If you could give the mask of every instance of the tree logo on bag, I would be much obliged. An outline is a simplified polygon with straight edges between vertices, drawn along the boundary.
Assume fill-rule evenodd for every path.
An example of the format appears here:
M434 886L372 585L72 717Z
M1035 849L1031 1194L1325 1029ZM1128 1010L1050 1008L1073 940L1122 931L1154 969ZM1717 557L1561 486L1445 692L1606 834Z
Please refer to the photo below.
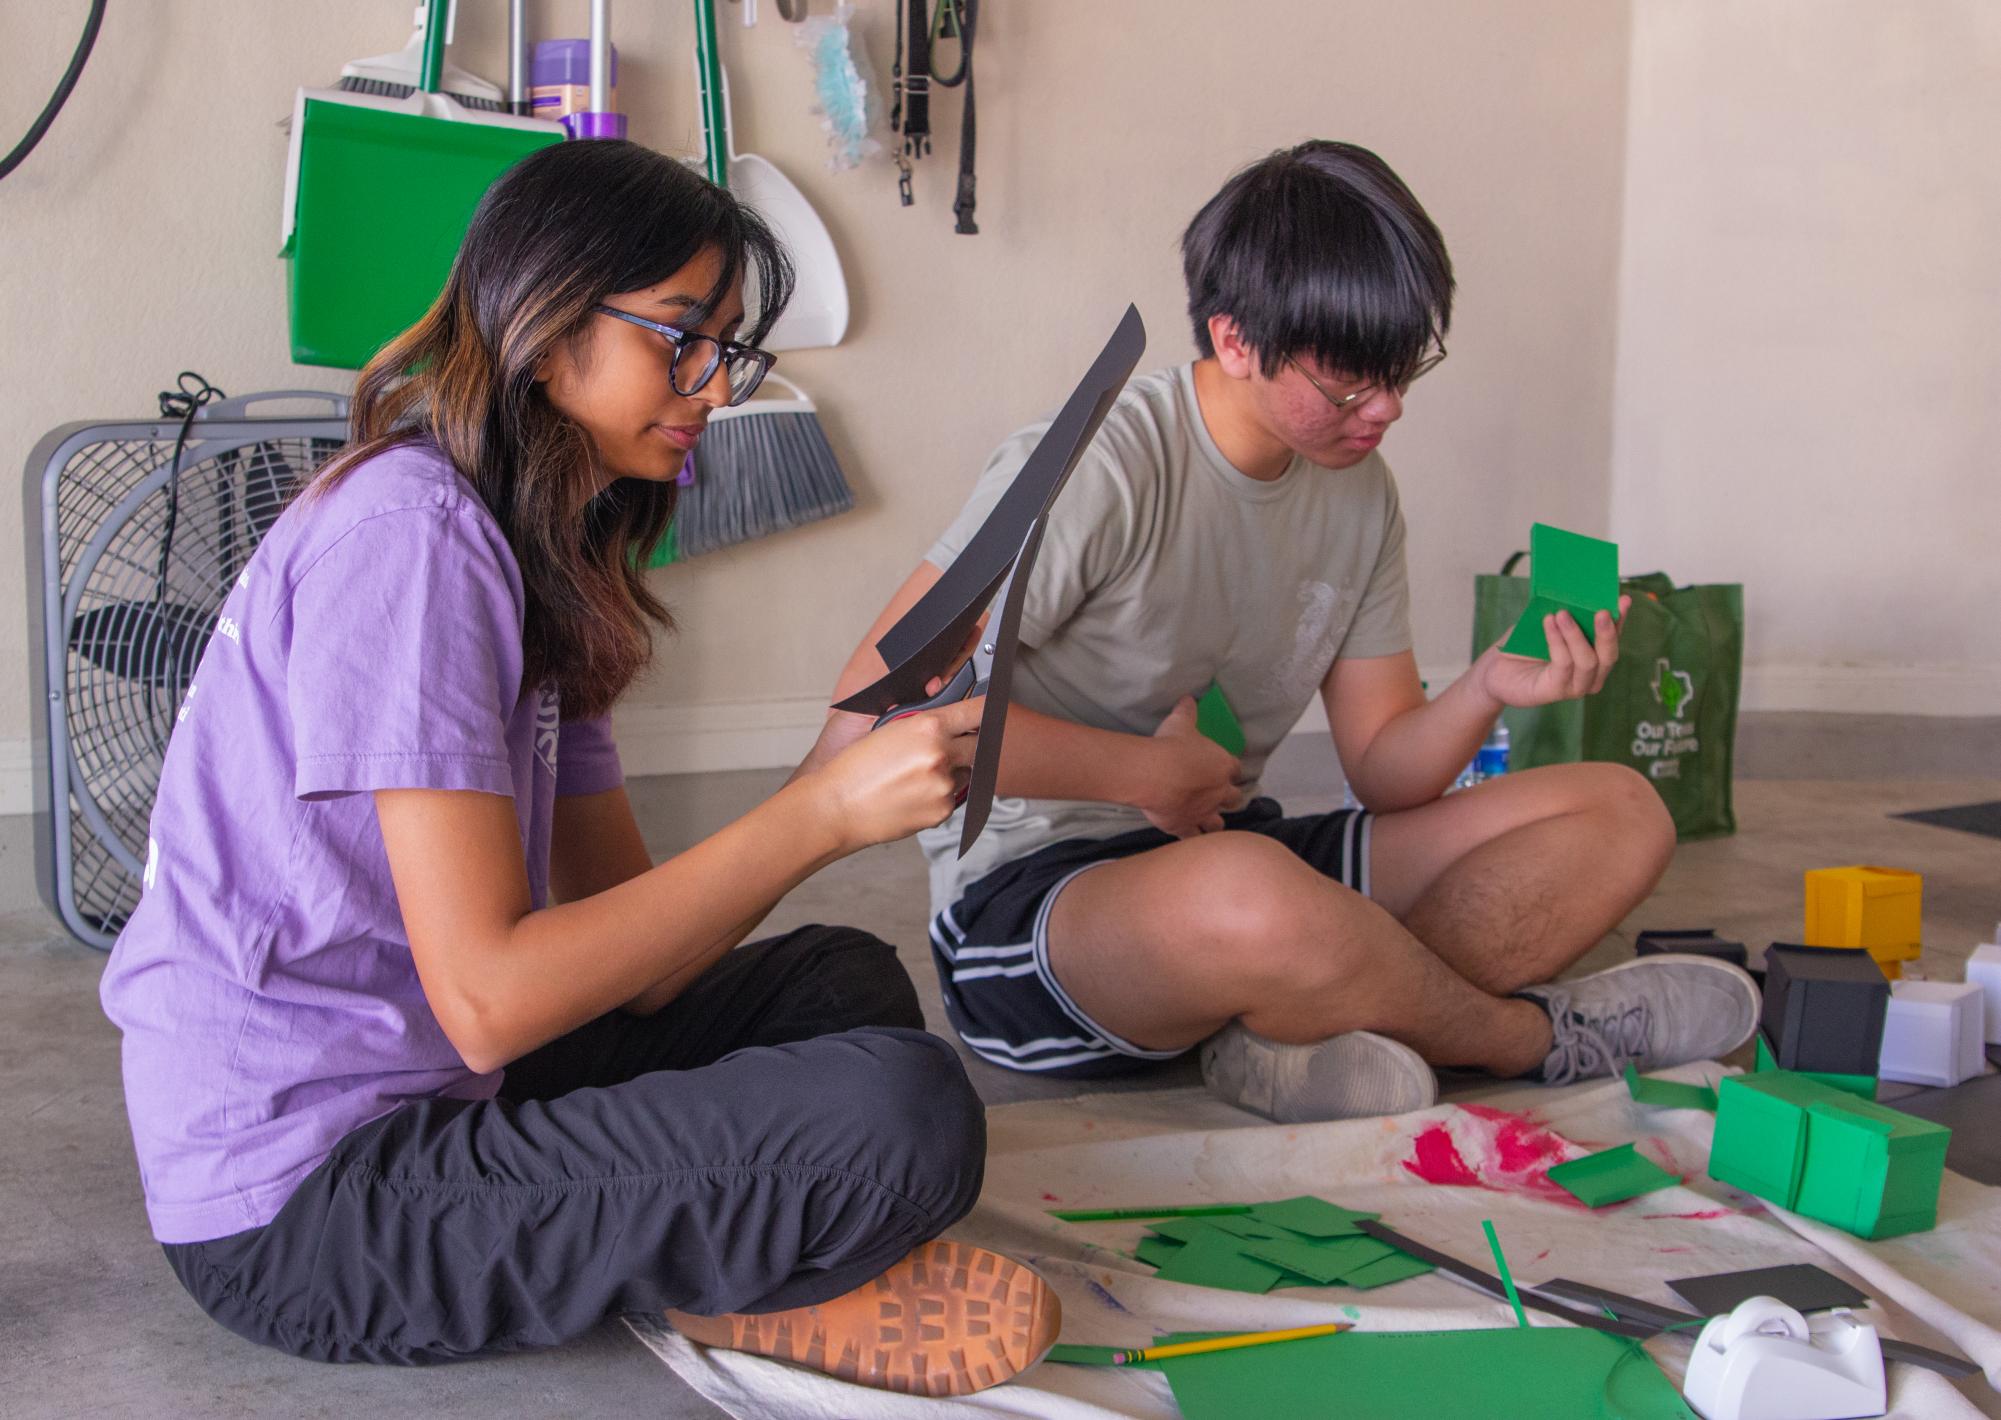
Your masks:
M1667 657L1659 657L1656 662L1655 676L1651 687L1656 701L1663 705L1671 719L1680 720L1692 702L1694 694L1693 680L1687 671L1673 670Z

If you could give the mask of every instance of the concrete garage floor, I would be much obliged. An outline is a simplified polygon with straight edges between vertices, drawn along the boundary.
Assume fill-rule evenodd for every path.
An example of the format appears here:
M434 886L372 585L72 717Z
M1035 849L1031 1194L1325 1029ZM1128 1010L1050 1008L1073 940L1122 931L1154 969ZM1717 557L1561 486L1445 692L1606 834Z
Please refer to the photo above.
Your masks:
M28 820L0 818L0 1128L9 1146L0 1152L0 1416L212 1416L268 1419L366 1414L465 1417L643 1414L667 1420L720 1416L613 1323L564 1349L415 1372L301 1363L241 1342L207 1320L179 1288L146 1230L119 1084L117 1036L97 1009L96 986L103 958L62 938L35 898ZM1713 926L1754 946L1799 934L1803 868L1847 862L1886 862L1925 873L1926 974L1955 980L1970 944L1986 939L2001 916L2001 841L1887 819L1887 813L2001 797L2001 723L1824 716L1747 716L1740 739L1739 835L1683 848L1656 894L1585 961L1588 968L1623 959L1641 927ZM946 1031L925 943L924 872L915 847L905 843L863 853L828 870L779 907L771 931L817 920L855 923L900 944L935 1030ZM634 781L631 792L656 857L676 850L772 790L782 775L750 772ZM1276 755L1268 784L1296 812L1338 801L1339 773L1323 746L1299 740ZM989 1103L1076 1093L1076 1087L968 1063ZM1192 1082L1193 1066L1178 1063L1123 1083L1145 1090Z

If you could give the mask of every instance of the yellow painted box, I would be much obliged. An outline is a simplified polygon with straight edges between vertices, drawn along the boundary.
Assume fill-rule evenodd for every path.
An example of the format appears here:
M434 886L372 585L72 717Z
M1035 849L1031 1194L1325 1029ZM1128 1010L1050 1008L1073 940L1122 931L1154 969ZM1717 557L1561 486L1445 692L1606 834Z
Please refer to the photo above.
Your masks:
M1900 974L1900 963L1918 957L1921 940L1922 876L1916 872L1879 866L1857 865L1807 871L1805 875L1805 941L1808 946L1864 948L1892 980Z

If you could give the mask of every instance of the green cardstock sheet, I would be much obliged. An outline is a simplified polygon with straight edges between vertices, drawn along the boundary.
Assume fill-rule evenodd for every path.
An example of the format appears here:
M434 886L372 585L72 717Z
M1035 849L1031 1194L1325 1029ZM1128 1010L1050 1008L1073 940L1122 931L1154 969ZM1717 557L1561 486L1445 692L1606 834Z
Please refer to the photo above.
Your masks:
M1679 1176L1669 1172L1638 1153L1634 1145L1629 1143L1551 1167L1548 1171L1549 1179L1591 1207L1596 1208L1627 1200L1681 1182Z
M1697 1109L1715 1113L1718 1103L1716 1091L1708 1085L1693 1085L1639 1075L1634 1066L1628 1063L1623 1073L1631 1098L1640 1103L1660 1108Z
M1697 1420L1668 1379L1636 1343L1594 1330L1560 1327L1376 1333L1350 1332L1283 1343L1167 1359L1161 1363L1185 1420L1239 1420L1245 1416L1282 1416L1289 1420L1394 1420L1490 1420L1514 1416L1562 1417L1566 1420Z
M1539 523L1532 525L1530 541L1530 601L1502 649L1509 654L1547 660L1550 655L1542 618L1567 609L1588 641L1595 643L1595 612L1605 610L1616 616L1619 591L1618 547L1613 543Z

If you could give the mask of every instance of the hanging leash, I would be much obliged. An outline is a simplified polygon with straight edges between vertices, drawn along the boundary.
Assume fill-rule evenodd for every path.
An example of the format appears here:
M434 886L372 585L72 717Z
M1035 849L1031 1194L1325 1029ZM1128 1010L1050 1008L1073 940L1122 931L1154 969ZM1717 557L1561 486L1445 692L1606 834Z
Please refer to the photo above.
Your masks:
M934 81L942 87L965 87L965 97L962 112L958 179L954 207L956 234L975 235L979 232L974 217L976 202L975 185L976 114L973 57L978 0L938 0L930 37ZM959 64L949 75L936 72L936 62L945 40L956 38L959 45Z
M896 160L899 172L898 187L901 206L913 205L912 162L930 153L929 91L931 79L930 27L925 10L925 0L897 0L897 46L893 74L894 103L890 125L900 140Z

